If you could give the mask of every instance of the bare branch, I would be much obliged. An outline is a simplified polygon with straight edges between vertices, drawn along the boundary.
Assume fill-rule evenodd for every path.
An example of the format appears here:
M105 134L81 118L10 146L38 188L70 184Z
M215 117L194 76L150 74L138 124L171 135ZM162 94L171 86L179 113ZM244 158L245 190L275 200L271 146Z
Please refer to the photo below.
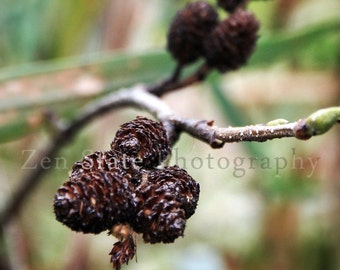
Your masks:
M225 143L240 142L245 141L252 142L263 142L269 140L287 137L294 137L301 140L305 140L317 135L320 135L326 132L337 123L339 123L340 117L340 107L331 107L323 109L317 111L306 118L295 122L289 123L285 120L281 119L271 121L265 125L260 124L241 127L234 127L220 128L213 125L213 121L207 121L187 119L182 119L178 118L173 120L177 130L184 131L196 138L207 143L214 148L221 148Z
M226 143L246 141L251 141L262 142L273 139L287 137L296 137L294 129L297 123L293 123L275 126L259 125L254 125L242 127L235 127L221 128L214 126L213 127L211 122L203 121L195 121L187 119L180 122L177 122L177 126L182 130L188 133L192 136L209 144L213 148L221 148Z

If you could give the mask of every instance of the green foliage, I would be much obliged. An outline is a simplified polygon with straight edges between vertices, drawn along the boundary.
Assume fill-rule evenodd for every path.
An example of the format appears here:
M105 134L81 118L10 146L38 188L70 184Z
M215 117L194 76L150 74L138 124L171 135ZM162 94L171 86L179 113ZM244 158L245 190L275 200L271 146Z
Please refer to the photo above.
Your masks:
M57 81L53 87L30 89L22 89L23 95L8 95L0 101L0 112L5 113L10 112L10 117L6 117L6 120L0 124L0 142L4 142L17 139L28 134L39 130L42 126L32 124L30 121L32 115L41 115L41 109L48 108L53 110L60 117L64 116L66 120L77 112L78 105L87 101L116 90L122 87L126 87L137 83L144 82L159 81L171 69L172 63L168 55L161 52L151 52L153 53L133 54L122 53L118 54L102 55L96 57L59 60L50 62L33 64L16 68L3 70L0 76L0 81L4 82L9 81L16 81L26 77L33 77L33 82L41 80L48 83L48 79L43 77L51 74L53 81L53 74L58 74L58 72L67 72L71 73L80 69L85 69L89 75L87 75L101 85L93 91L88 92L78 91L70 91L69 87L58 86Z
M255 66L260 67L265 67L275 63L284 62L292 65L297 68L314 69L335 69L339 63L337 58L340 39L340 34L338 30L340 26L340 22L339 18L309 26L296 32L290 33L281 33L270 36L266 36L260 37L257 48L250 60L249 67Z
M53 0L49 1L39 0L17 0L14 5L12 1L1 1L0 22L0 31L2 34L0 38L0 49L1 53L0 62L0 67L45 59L50 59L63 56L72 55L78 55L84 53L85 49L84 45L84 39L89 36L93 26L93 21L99 14L104 5L104 1L96 1L92 2L84 1L72 1L60 3L60 1Z

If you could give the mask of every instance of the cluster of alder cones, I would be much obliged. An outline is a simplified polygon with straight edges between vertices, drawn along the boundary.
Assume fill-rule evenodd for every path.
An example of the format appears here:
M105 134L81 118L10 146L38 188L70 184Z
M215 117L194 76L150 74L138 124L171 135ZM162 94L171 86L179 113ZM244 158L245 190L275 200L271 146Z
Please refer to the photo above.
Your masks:
M209 66L216 69L220 72L224 72L237 69L241 66L244 65L253 51L257 40L257 32L259 28L259 24L254 15L245 9L246 0L218 0L216 4L230 14L227 18L220 20L216 8L204 1L199 1L191 3L177 13L169 29L167 40L167 48L180 65L185 65L190 64L203 57Z
M171 243L184 233L186 220L194 214L199 196L199 184L184 170L176 166L158 167L172 151L163 124L143 117L139 117L132 121L124 124L117 132L109 150L104 152L98 151L83 158L83 160L74 164L68 181L59 188L54 198L54 210L56 219L75 231L96 234L107 230L120 240L114 244L110 253L113 266L116 270L135 256L136 248L133 233L142 234L144 241L151 243ZM192 2L177 13L169 29L167 40L167 48L181 66L192 63L202 57L208 66L222 72L236 69L245 64L255 47L259 25L253 14L245 10L246 0L218 0L216 4L230 14L227 18L220 20L216 8L204 1Z
M176 166L156 168L167 156L171 150L163 125L158 122L142 117L138 117L130 122L123 124L117 132L109 150L105 152L98 151L83 158L83 160L74 164L68 181L59 188L54 198L54 211L58 220L73 230L85 233L98 233L107 230L119 239L111 251L111 261L116 269L120 268L121 264L126 263L135 255L136 247L133 237L133 232L141 233L145 242L154 243L170 243L180 236L183 236L186 221L195 211L199 196L199 184L184 170Z

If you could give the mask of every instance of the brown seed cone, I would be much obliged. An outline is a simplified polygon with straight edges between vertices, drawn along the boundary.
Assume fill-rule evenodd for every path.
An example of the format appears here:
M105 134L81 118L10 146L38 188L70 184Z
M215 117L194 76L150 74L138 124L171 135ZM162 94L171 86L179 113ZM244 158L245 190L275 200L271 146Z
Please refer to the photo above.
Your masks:
M128 179L132 183L136 185L139 184L140 179L140 175L141 169L135 164L134 160L123 155L123 156L116 152L110 150L105 152L97 151L84 157L81 161L74 163L70 177L70 180L76 179L87 173L99 171L117 171L121 175Z
M205 55L207 62L211 67L215 68L221 72L238 69L241 65L245 64L253 51L257 40L257 32L259 28L259 24L255 17L251 12L239 9L238 9L226 19L219 24L210 34L209 38L205 39Z
M157 243L161 242L166 243L171 243L180 236L183 236L186 222L185 217L185 211L179 207L179 202L177 202L171 193L156 192L154 186L150 186L143 190L143 194L139 193L138 195L144 198L139 197L139 207L136 209L140 209L137 213L135 219L131 221L131 225L136 232L143 234L143 238L146 243Z
M245 6L245 4L249 1L245 0L218 0L217 2L220 7L221 7L228 12L233 12L239 7Z
M108 254L112 256L111 257L110 262L112 263L115 270L119 270L120 269L122 264L128 264L129 260L133 258L136 252L136 246L132 236L131 235L125 239L121 241L116 242L113 246L112 251Z
M174 199L180 203L180 208L185 211L185 218L187 219L193 215L196 209L199 197L200 187L198 183L183 169L182 169L177 166L168 166L160 170L156 170L151 172L148 177L149 182L160 187L157 188L157 192L162 192L160 191L168 192L174 195Z
M175 166L173 167L167 167L161 170L152 171L148 176L147 180L136 189L136 194L135 201L137 212L135 220L131 222L133 229L139 233L143 233L143 238L145 242L156 243L161 242L168 243L172 242L178 237L183 235L187 218L193 214L197 205L199 193L199 185L183 170Z
M91 172L102 171L109 171L113 170L114 171L120 169L119 162L119 158L115 156L115 155L112 151L100 152L102 151L97 151L93 153L86 156L84 156L82 160L75 163L72 167L72 171L70 176L70 180L79 178L81 175L86 174Z
M203 41L209 33L218 23L218 14L212 6L203 1L197 1L189 4L177 13L169 29L167 37L167 48L175 59L182 65L188 64L193 62L203 55Z
M127 123L123 124L116 134L115 138L111 144L111 148L116 154L118 156L122 157L123 160L128 161L129 166L151 168L160 164L167 156L171 151L169 142L164 127L161 123L154 121L144 117L137 117L137 118Z
M64 183L58 190L54 198L54 210L57 220L66 225L73 230L85 233L94 233L96 234L108 229L111 229L114 224L126 222L130 217L130 210L132 206L132 190L131 183L117 171L106 172L106 171L92 172L85 173L77 178L75 177L71 180Z

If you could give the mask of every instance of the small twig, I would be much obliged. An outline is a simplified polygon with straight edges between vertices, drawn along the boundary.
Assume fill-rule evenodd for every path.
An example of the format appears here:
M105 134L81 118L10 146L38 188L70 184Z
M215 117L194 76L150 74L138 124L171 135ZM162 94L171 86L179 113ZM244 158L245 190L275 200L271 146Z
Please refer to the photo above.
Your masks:
M254 125L242 127L235 127L221 128L212 126L210 122L204 121L196 121L189 119L188 119L177 122L177 126L182 130L188 133L192 136L196 138L209 144L213 148L221 148L226 143L247 141L250 142L250 141L263 142L268 140L286 137L296 137L296 133L294 129L297 123L293 123L275 126L258 125Z
M180 80L181 75L183 68L184 67L180 64L177 64L174 70L172 75L168 78L164 79L163 80L148 87L148 91L150 92L161 93L157 96L160 96L163 89L167 88L176 83Z
M183 88L187 86L195 84L195 83L203 81L210 72L211 70L209 66L205 63L204 63L191 75L181 80L165 80L165 81L160 83L160 84L153 85L147 88L147 91L154 95L159 97L169 92Z
M178 82L180 79L183 68L183 65L182 65L178 63L175 68L172 75L171 75L169 79L165 80L165 81L160 83L159 86L161 88L172 83Z
M271 121L265 125L253 125L242 127L233 127L221 128L214 126L212 121L207 122L207 121L187 119L175 119L173 120L177 130L184 131L196 138L209 144L213 148L221 148L226 143L247 141L250 142L263 142L269 140L287 137L294 137L301 140L306 140L314 136L323 134L336 124L339 123L340 117L340 107L331 107L316 111L306 118L295 122L289 123L285 120L283 124L281 119Z

